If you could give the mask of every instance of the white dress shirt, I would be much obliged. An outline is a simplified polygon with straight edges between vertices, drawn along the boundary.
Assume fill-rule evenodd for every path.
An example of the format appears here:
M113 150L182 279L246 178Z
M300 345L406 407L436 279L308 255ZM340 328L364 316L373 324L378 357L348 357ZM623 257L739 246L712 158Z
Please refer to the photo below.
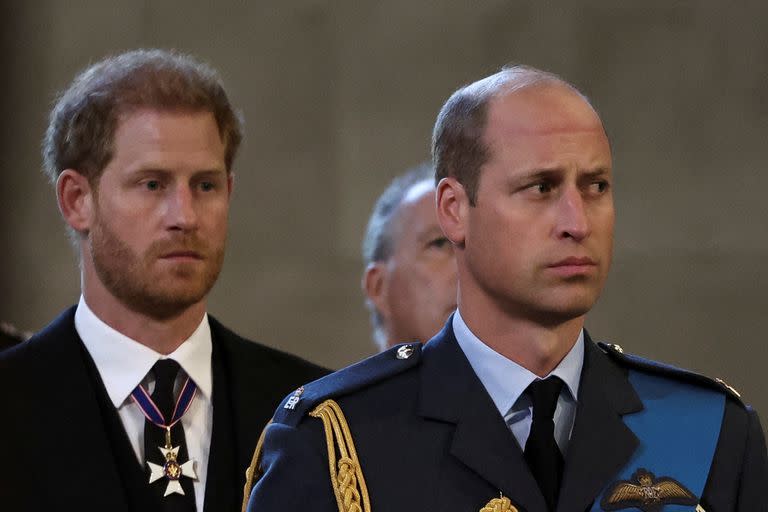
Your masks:
M169 355L163 355L118 332L99 319L88 306L81 295L75 315L75 327L97 368L110 399L117 411L142 469L147 467L144 451L144 434L145 418L137 404L131 398L131 393L141 383L150 394L154 387L154 378L147 375L157 360L166 358L175 360L187 375L178 374L176 382L176 392L188 375L198 387L194 400L181 420L190 458L196 461L195 467L198 478L193 484L197 511L202 512L203 508L212 427L213 409L211 400L213 388L211 360L212 340L207 314L203 318L195 332Z
M532 406L529 395L524 393L529 384L540 377L520 365L496 352L474 335L457 310L453 317L452 324L456 339L474 371L489 394L500 414L508 425L521 448L524 449L530 431L532 420ZM584 354L584 335L582 329L574 346L558 365L548 376L557 376L564 382L554 414L555 439L561 452L566 455L575 417L579 386Z

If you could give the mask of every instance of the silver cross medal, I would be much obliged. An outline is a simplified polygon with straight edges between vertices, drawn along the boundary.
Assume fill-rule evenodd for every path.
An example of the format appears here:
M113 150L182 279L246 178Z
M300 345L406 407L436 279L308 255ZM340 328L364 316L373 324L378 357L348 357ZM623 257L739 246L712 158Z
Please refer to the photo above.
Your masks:
M177 460L179 447L173 447L171 442L170 427L166 427L165 442L165 447L158 447L165 459L165 464L161 466L148 461L147 464L151 472L149 482L152 483L164 477L168 479L168 484L164 493L164 497L174 493L185 495L184 491L179 481L182 476L197 480L197 475L194 467L196 462L192 459L180 465Z

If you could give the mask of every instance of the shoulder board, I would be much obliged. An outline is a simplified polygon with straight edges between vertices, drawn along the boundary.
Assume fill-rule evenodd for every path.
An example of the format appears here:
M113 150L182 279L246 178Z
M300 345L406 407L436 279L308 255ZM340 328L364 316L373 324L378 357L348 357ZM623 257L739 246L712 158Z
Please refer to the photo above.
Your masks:
M346 395L379 382L415 366L419 363L423 344L416 342L399 345L314 381L299 388L283 400L274 415L272 422L295 426L317 405L327 399Z
M713 378L671 365L651 360L635 355L625 353L621 346L611 343L597 342L598 346L613 359L617 361L624 366L668 377L674 378L722 392L734 399L738 403L744 405L739 392L720 378Z

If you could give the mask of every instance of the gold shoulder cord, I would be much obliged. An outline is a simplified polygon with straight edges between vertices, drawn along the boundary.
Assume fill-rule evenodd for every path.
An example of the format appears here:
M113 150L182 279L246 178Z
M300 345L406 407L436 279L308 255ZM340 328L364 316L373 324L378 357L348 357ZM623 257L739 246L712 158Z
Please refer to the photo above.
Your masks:
M336 497L339 512L370 512L371 508L367 489L361 467L356 452L349 427L342 411L338 404L332 400L326 400L318 406L309 415L321 419L324 425L328 452L329 466L331 483ZM339 456L338 462L336 458L337 449Z
M356 452L349 427L339 405L334 400L326 400L314 409L309 415L323 421L326 437L331 482L336 498L339 512L371 512L368 493L361 467ZM246 512L250 495L253 485L261 476L261 472L259 468L262 449L267 428L271 424L271 420L265 427L260 436L255 449L250 466L246 471L246 478L241 512ZM337 447L340 458L336 460Z
M270 420L264 428L257 442L250 466L245 470L246 480L244 488L244 495L241 508L241 512L246 512L251 491L254 483L261 475L259 467L262 449L265 437L266 431L272 421Z

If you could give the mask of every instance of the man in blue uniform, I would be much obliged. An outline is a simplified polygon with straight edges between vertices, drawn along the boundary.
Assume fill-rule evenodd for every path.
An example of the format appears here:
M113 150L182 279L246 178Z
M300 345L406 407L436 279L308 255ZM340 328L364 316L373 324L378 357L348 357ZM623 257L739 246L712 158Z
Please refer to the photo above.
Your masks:
M594 344L582 326L602 289L611 263L614 221L612 160L609 142L599 116L581 92L555 75L518 65L457 90L442 107L433 133L433 156L437 177L437 215L444 233L454 246L459 280L458 309L430 343L401 345L298 390L284 400L258 446L251 469L250 510L476 511L581 512L586 510L699 511L766 511L766 446L758 417L727 386L692 373L625 355L617 345Z

